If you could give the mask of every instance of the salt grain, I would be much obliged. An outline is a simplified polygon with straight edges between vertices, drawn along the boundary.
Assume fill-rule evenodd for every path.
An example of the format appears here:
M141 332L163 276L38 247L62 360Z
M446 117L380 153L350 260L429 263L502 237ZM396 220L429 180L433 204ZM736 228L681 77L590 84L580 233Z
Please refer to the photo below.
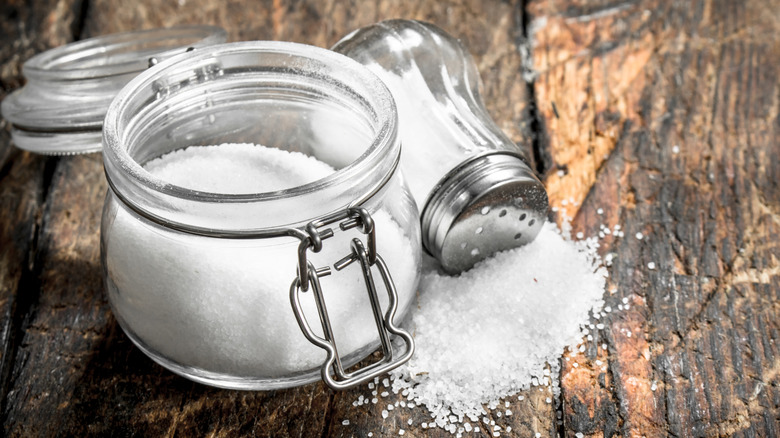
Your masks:
M649 262L647 265L648 269L652 270L656 269L654 268L656 267L654 262Z

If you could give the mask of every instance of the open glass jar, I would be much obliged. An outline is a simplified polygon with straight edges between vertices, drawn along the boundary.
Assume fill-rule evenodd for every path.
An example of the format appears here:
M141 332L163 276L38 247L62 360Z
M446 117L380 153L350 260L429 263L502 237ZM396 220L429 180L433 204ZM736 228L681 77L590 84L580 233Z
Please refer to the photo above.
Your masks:
M109 108L104 125L104 164L110 187L104 206L101 234L101 250L105 282L111 306L122 328L138 347L163 366L190 379L220 387L261 390L293 386L323 378L334 389L357 385L408 360L413 351L412 337L395 325L409 309L419 277L421 250L417 209L397 167L400 152L396 111L389 91L377 77L355 61L324 49L292 43L272 42L246 42L211 46L174 57L146 71L123 88ZM174 185L149 173L143 164L174 150L227 143L253 143L312 156L337 170L328 176L307 184L275 192L243 194L208 193ZM344 371L382 345L385 358L363 369Z

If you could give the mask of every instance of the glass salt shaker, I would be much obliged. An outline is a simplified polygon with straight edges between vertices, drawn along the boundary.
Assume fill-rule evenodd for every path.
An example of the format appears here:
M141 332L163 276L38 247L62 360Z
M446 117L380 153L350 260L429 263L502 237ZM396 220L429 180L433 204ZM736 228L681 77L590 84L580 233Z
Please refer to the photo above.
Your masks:
M397 104L399 115L399 130L404 148L401 165L421 213L423 247L440 262L445 271L452 273L461 272L494 253L526 244L534 240L544 223L549 206L545 188L530 169L527 155L498 128L486 111L479 92L480 79L472 58L460 42L434 25L412 20L389 20L356 30L339 41L332 49L364 64L387 84Z
M421 249L417 208L398 168L400 150L394 101L385 85L365 67L343 55L315 47L285 42L244 42L205 47L163 61L139 75L120 91L108 110L103 128L104 164L109 186L102 217L101 252L106 288L112 309L124 331L141 350L164 367L193 380L225 388L264 390L298 385L321 379L338 390L362 384L410 359L414 349L412 337L396 324L410 308L420 275ZM310 183L274 192L238 194L211 193L178 186L148 172L145 163L182 149L226 143L249 143L305 154L333 167L336 172ZM380 347L384 358L356 370L349 368Z
M119 90L135 76L146 69L150 58L162 60L185 51L226 42L226 30L214 26L194 25L112 34L86 39L55 48L34 56L24 63L22 71L27 81L26 85L7 96L2 103L2 116L12 124L11 135L17 147L36 153L56 155L96 152L101 149L101 129L107 108Z

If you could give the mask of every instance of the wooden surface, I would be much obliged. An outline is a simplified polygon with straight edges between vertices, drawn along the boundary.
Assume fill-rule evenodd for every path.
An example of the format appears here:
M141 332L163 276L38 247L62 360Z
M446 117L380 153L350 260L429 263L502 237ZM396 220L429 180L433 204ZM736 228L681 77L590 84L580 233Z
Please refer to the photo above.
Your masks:
M496 121L514 140L531 148L555 207L573 217L574 232L597 235L601 224L623 226L624 238L605 238L601 251L614 254L607 304L616 309L625 297L631 308L608 315L591 348L562 364L562 396L551 405L529 390L524 401L512 400L513 416L500 421L513 427L510 436L691 436L775 437L780 433L780 59L780 1L564 0L421 2L381 0L373 4L328 1L254 2L247 0L218 1L6 0L0 7L0 97L23 84L20 65L35 53L73 40L117 31L190 23L212 23L228 28L230 40L267 39L288 40L328 47L354 28L387 18L415 18L433 22L461 38L475 56L485 84L485 100ZM366 389L334 393L317 384L276 392L242 392L213 389L184 380L158 366L133 347L115 323L102 289L98 241L100 212L106 187L100 155L57 158L32 155L12 147L5 123L0 134L0 400L5 436L298 436L302 437L392 435L445 437L450 433L405 426L411 414L415 424L426 421L424 409L404 410L383 420L378 405L351 405Z

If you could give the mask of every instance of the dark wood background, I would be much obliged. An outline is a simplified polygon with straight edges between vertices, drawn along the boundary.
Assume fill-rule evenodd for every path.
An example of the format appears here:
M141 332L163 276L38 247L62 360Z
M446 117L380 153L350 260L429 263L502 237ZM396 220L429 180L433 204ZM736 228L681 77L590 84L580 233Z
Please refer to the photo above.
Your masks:
M523 402L512 398L513 416L499 421L512 426L511 436L575 436L689 437L702 436L773 437L780 433L780 68L780 0L642 0L378 1L374 3L302 0L298 1L200 0L126 2L117 0L5 0L0 6L0 98L24 83L20 65L35 53L78 39L119 31L190 23L212 23L228 29L231 40L267 39L296 41L327 47L354 28L387 18L414 18L432 21L462 39L475 56L485 84L485 100L496 121L516 141L533 149L536 167L548 187L553 204L574 216L574 230L596 235L600 225L622 224L626 237L604 239L602 252L615 254L607 301L614 309L625 296L631 309L610 314L593 347L562 366L561 424L557 423L555 407L530 391ZM12 147L6 124L0 133L0 410L6 436L339 436L394 435L447 437L449 433L405 426L410 414L417 424L427 420L424 409L397 411L384 421L376 405L351 406L366 389L334 393L317 384L276 392L242 392L214 389L186 381L157 366L135 349L118 327L108 307L101 285L98 244L100 211L106 187L100 154L62 158L31 155Z

